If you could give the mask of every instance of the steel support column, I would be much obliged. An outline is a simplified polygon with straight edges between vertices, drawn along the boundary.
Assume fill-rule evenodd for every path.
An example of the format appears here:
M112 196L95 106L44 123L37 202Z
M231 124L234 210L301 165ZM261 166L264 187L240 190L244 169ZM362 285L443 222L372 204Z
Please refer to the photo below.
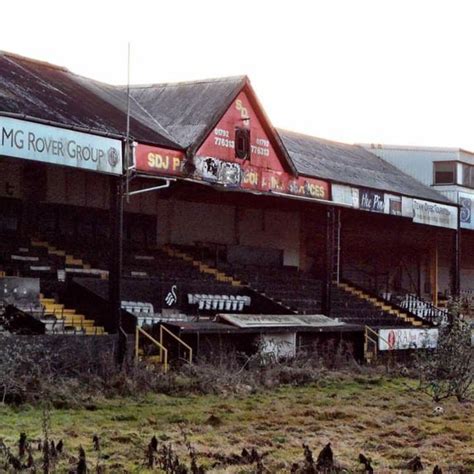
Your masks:
M334 207L328 206L326 210L325 235L324 253L322 275L322 302L321 306L323 315L330 317L331 313L331 294L332 284L333 244L335 213Z
M117 363L121 364L124 359L126 351L123 340L121 314L121 282L123 251L123 184L123 176L111 177L111 204L110 208L111 218L111 249L109 266L109 292L110 316L113 323L113 332L118 334L118 344L116 354Z
M460 295L461 284L460 279L461 250L461 240L460 217L460 209L458 206L458 224L453 236L452 253L451 278L451 295L454 297L459 297Z

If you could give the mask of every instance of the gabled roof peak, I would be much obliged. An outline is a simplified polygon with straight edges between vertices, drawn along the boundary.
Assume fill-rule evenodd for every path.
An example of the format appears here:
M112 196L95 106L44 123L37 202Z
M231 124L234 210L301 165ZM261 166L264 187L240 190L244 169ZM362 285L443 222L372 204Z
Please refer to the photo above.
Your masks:
M29 63L35 65L44 67L60 71L67 72L71 72L67 68L57 65L41 60L31 58L14 53L6 51L0 50L0 55L14 60Z
M243 87L246 83L250 83L248 76L244 75L240 75L236 76L231 76L215 78L204 79L200 79L192 81L180 81L174 82L156 83L134 84L130 84L130 88L135 90L138 89L169 88L176 87L196 86L205 84L228 83L238 84L239 82ZM126 85L117 86L121 88L127 87Z

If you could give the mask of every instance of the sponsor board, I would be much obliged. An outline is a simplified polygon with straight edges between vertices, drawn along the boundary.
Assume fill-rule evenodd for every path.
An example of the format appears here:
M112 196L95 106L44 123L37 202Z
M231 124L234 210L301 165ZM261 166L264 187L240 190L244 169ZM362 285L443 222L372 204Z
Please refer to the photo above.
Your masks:
M0 307L12 305L23 311L36 311L40 309L40 282L38 278L2 277L4 278L0 278Z
M299 178L289 180L287 192L295 195L318 199L329 200L329 186L327 182L318 179L302 177L297 177Z
M452 206L440 204L432 202L415 199L413 199L413 222L423 224L454 229L457 229L457 208Z
M364 210L381 213L384 213L385 207L384 193L368 189L362 188L359 191L359 208Z
M153 174L160 174L176 176L183 175L184 173L184 161L185 157L184 152L165 149L160 147L138 144L135 153L136 166L137 170Z
M0 117L0 155L10 157L66 166L103 173L118 175L122 174L122 145L120 140L113 139L36 123L7 117Z
M400 196L390 195L386 194L385 197L385 213L388 214L397 216L401 216L402 214L402 200Z
M379 329L379 341L378 345L380 351L393 350L419 349L424 348L434 348L437 346L438 334L438 329L413 329L409 328L399 329L394 328L392 329Z
M164 149L159 147L138 144L136 148L136 166L137 170L147 173L166 176L179 176L244 190L254 190L264 192L275 192L323 200L330 200L330 185L327 181L306 177L294 177L284 171L269 169L251 165L247 160L241 163L225 160L211 156L195 156L191 166L186 166L187 160L183 152Z
M359 189L344 185L336 184L332 184L331 188L332 194L332 200L337 203L349 206L355 208L359 208Z

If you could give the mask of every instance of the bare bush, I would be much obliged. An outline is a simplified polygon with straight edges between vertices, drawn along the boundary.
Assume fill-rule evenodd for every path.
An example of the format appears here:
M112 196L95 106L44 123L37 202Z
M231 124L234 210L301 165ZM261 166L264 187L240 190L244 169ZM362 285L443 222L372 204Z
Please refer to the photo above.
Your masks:
M449 306L450 312L453 316L452 322L448 325L439 329L437 348L417 353L416 358L419 377L419 389L433 398L435 402L454 396L460 401L464 400L470 392L474 375L474 366L473 351L471 345L471 331L468 325L460 316L460 304L456 301L452 301Z
M329 347L312 346L300 351L296 357L279 359L259 352L251 356L236 352L219 351L200 358L194 365L178 366L164 375L161 366L129 359L119 368L114 361L114 345L97 347L88 338L70 339L60 343L48 338L22 337L3 337L1 341L0 374L0 400L4 403L43 403L47 401L55 408L65 408L85 405L92 402L95 397L138 396L148 393L183 394L190 393L234 393L247 394L259 389L276 387L280 385L304 385L319 381L326 370L350 365L351 369L357 368L348 348L342 345L332 348L329 352L334 355L329 361L322 355L328 353Z

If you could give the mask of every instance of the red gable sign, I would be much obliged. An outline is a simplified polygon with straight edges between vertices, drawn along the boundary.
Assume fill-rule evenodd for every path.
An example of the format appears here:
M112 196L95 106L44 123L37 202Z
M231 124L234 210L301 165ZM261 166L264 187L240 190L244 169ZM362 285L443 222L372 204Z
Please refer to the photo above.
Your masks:
M275 171L284 171L282 164L265 132L263 127L258 117L250 103L245 93L241 92L232 104L200 148L195 155L205 157L211 157L227 161L243 163L242 161L235 157L235 136L237 127L250 128L250 142L251 148L250 165L260 168L269 169Z
M227 186L245 189L296 195L325 200L330 200L329 182L311 178L296 177L286 171L246 93L242 91L233 102L214 129L210 133L196 153L188 172L184 172L185 153L181 151L173 151L146 145L138 145L136 151L136 164L138 170L154 174L164 175L181 176ZM235 143L237 127L250 130L250 159L241 159L236 157Z

